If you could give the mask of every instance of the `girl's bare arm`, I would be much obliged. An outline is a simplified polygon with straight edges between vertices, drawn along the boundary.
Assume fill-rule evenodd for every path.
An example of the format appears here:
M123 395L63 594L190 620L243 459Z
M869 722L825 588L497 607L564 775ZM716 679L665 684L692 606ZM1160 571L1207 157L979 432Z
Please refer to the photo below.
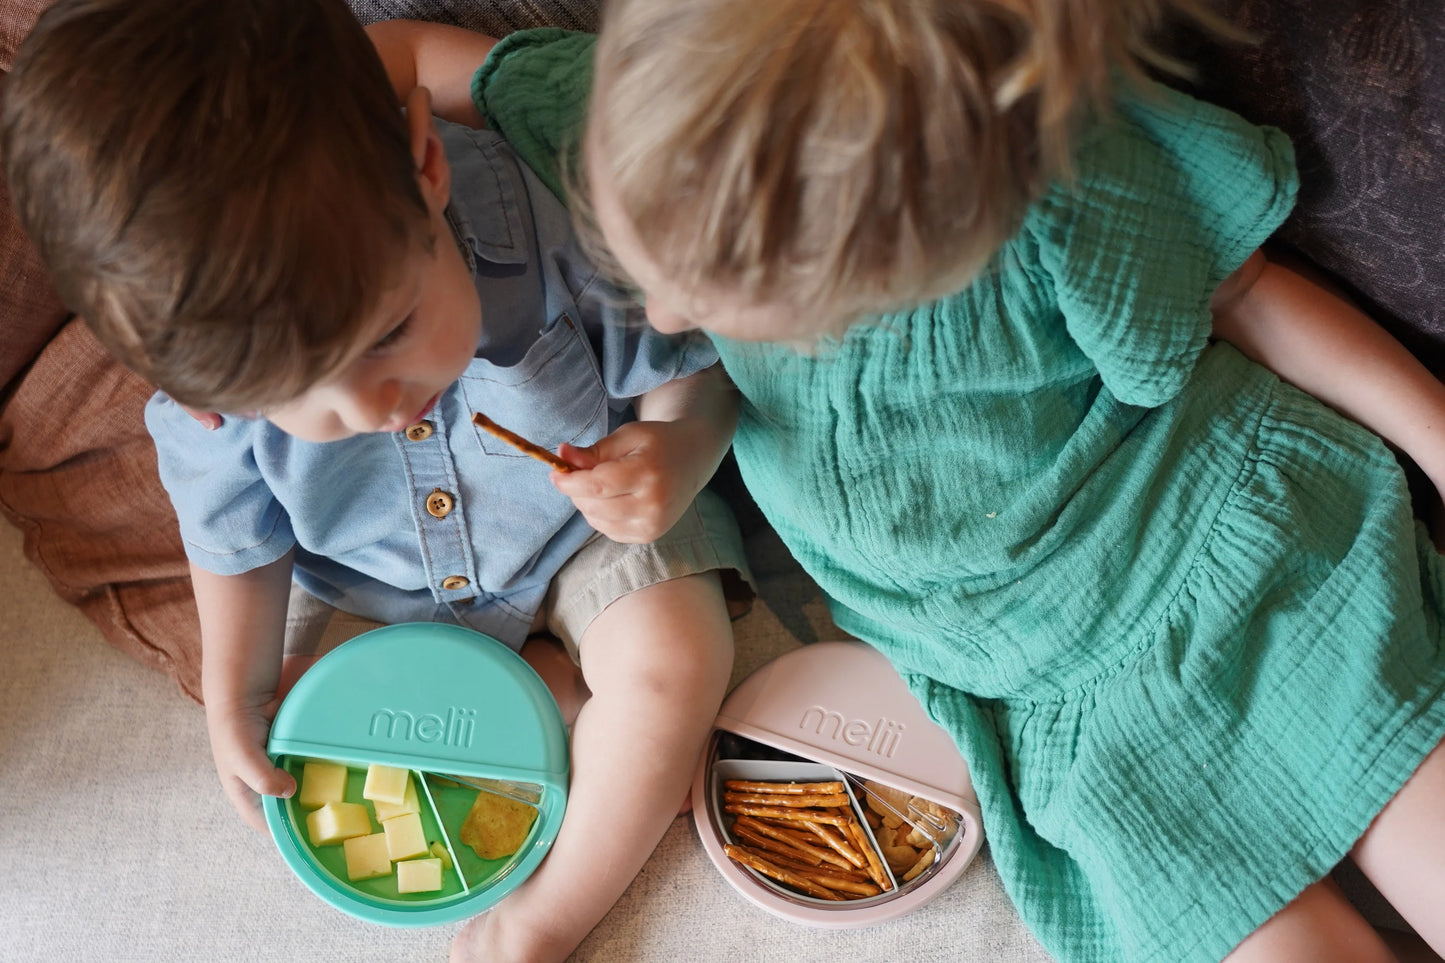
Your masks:
M1214 333L1278 374L1282 379L1306 391L1385 438L1407 454L1429 476L1438 491L1445 493L1445 385L1396 339L1349 302L1306 277L1257 251L1220 289L1214 299Z
M372 23L365 28L376 48L396 92L403 100L415 87L425 87L431 92L433 113L442 118L475 127L484 127L483 118L471 99L471 80L497 42L495 38L459 27L423 21L391 20Z

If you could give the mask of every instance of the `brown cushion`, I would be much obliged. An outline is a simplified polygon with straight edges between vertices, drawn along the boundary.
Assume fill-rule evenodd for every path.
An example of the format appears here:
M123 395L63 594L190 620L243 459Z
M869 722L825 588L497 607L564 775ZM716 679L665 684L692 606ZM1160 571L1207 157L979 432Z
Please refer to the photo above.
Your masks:
M13 63L15 51L43 10L51 5L52 0L5 0L0 5L0 70L8 71Z
M186 694L199 701L200 683L199 629L185 558L172 509L158 479L154 449L143 423L143 406L154 389L112 360L80 321L72 321L48 344L0 414L0 510L25 533L25 552L64 600L79 606L110 642L144 662L173 676Z

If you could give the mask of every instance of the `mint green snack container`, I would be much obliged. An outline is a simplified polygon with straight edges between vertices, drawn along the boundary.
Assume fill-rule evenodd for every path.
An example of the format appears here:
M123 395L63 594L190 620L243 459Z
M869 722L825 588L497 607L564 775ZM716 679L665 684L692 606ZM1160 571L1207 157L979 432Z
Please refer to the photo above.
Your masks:
M567 732L556 703L540 678L513 650L493 638L459 626L431 623L406 623L375 629L338 646L305 672L285 698L272 725L267 753L298 780L298 792L290 798L262 797L262 810L282 857L305 885L330 905L363 920L402 928L453 923L485 911L519 886L545 857L558 833L566 804L569 769ZM299 792L305 764L314 760L348 765L345 801L365 804L373 833L383 832L372 803L361 797L369 765L376 764L409 770L426 839L446 847L440 891L399 893L397 874L350 881L342 844L313 846ZM460 840L461 829L480 787L537 811L522 847L509 856L485 860Z

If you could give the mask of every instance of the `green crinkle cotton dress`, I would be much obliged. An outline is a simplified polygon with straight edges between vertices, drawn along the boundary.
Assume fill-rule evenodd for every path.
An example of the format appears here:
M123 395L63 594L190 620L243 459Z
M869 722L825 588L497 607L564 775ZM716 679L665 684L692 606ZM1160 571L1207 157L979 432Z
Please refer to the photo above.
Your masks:
M735 448L746 485L793 553L826 592L837 624L885 652L969 761L994 862L1022 918L1061 961L1216 960L1338 862L1445 732L1440 562L1412 513L1402 471L1379 439L1210 337L1210 295L1289 213L1296 185L1291 148L1282 135L1161 87L1123 101L1116 123L1094 131L1078 149L1076 178L1038 201L988 273L957 295L856 328L816 355L716 339L728 372L745 397ZM544 169L580 114L590 61L586 39L523 35L500 47L477 77L478 105Z

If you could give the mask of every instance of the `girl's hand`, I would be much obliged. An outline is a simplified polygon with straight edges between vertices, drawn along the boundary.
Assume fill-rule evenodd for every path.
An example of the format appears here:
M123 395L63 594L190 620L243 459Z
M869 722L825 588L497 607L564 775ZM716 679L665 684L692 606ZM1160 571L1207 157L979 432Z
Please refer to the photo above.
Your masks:
M707 480L698 466L706 464L710 475L710 452L697 442L701 434L685 419L674 421L641 421L628 423L587 449L564 444L558 449L561 458L576 468L571 472L553 471L551 478L558 490L570 498L595 530L620 543L647 543L663 535L679 520Z
M242 818L257 831L266 832L266 823L259 806L259 795L290 797L296 790L295 780L289 773L274 766L264 749L278 702L276 698L266 704L252 707L238 706L229 708L207 706L207 723L213 757L225 794Z

